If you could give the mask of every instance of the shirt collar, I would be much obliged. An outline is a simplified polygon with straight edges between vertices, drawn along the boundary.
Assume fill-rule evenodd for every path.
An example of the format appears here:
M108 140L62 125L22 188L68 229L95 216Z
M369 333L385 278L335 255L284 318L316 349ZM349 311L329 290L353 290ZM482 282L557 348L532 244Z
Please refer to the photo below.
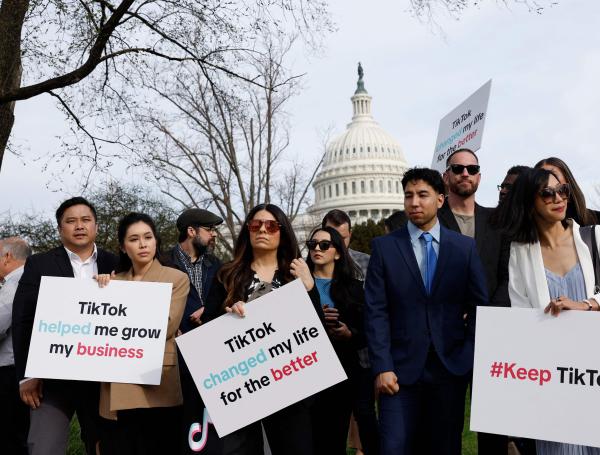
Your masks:
M83 263L96 262L97 260L97 255L98 253L96 244L94 242L94 249L92 254L86 261L82 261L80 257L75 253L70 250L65 246L63 245L64 249L65 249L70 260L76 262Z
M11 272L7 274L4 278L5 282L8 282L10 278L19 274L23 272L24 266L19 266L19 267L15 269Z
M200 255L195 262L193 262L190 255L182 248L180 243L178 243L177 246L178 249L185 259L189 264L194 265L202 264L202 263L204 259L204 255Z
M407 226L411 241L418 241L420 237L424 231L419 228L410 221L407 222ZM436 221L435 225L428 231L432 236L435 241L439 244L440 242L440 232L441 230L439 220Z

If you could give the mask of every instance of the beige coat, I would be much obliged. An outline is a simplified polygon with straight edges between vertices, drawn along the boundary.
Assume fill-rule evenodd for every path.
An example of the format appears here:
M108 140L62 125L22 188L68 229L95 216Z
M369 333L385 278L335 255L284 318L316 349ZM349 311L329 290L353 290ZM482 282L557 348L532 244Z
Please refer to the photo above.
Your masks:
M154 282L164 282L173 284L166 338L166 342L161 379L160 385L144 385L120 383L102 383L100 395L100 415L105 418L116 420L118 410L141 408L166 407L176 406L182 404L182 397L177 360L177 354L175 338L184 310L186 301L190 286L188 276L179 270L163 266L155 259L153 264L143 277L141 281ZM132 269L130 271L118 274L114 279L119 280L132 280Z

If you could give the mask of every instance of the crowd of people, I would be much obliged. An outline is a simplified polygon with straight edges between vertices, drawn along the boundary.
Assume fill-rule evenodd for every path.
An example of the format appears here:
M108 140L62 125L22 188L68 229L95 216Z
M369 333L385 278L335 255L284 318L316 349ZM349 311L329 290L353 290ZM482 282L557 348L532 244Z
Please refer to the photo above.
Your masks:
M66 454L71 418L77 413L86 454L205 454L346 455L350 427L351 443L360 454L461 455L466 394L472 376L476 308L482 306L539 308L556 317L564 310L600 311L595 236L600 213L588 209L582 192L566 163L557 158L544 159L533 166L512 166L499 186L499 206L490 209L475 202L481 176L477 154L463 148L449 155L444 174L428 168L411 168L403 175L404 207L384 221L387 234L372 240L371 256L351 249L352 222L342 210L330 210L301 247L286 214L274 204L261 204L250 210L240 228L231 260L223 264L213 252L222 218L206 209L186 209L177 220L178 242L169 252L161 253L160 238L152 219L144 213L130 213L118 225L119 252L112 253L96 247L97 226L95 207L82 197L67 199L55 212L62 246L33 255L25 239L15 237L0 239L0 385L3 407L0 428L2 454ZM174 338L226 313L242 316L252 311L252 301L296 279L301 280L346 373L348 379L219 439L176 344ZM102 287L114 280L172 283L172 291L161 380L159 386L32 378L24 376L42 275L94 280ZM522 439L506 435L478 433L478 454L489 455L516 453L527 455L600 454L600 449L548 441Z

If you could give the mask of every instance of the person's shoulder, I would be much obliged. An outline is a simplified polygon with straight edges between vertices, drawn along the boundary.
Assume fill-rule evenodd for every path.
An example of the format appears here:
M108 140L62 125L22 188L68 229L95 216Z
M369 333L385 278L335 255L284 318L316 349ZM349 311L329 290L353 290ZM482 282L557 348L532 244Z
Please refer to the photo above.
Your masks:
M223 264L223 263L218 257L213 254L206 254L205 256L205 260L208 266L211 267L216 267L220 268Z
M446 227L440 224L441 242L450 241L454 243L465 245L475 245L475 240L468 236L462 234Z
M161 270L161 275L166 279L174 283L177 283L181 281L189 280L187 274L176 268L175 268L160 264Z
M109 261L116 264L117 261L118 263L118 256L112 252L109 251L102 248L98 248L98 260L101 261Z
M348 248L351 255L352 256L355 258L369 259L370 257L370 255L366 253L356 250Z
M47 251L35 253L28 257L26 261L31 264L38 264L43 263L57 256L62 256L68 259L67 253L63 246L59 246L51 249Z

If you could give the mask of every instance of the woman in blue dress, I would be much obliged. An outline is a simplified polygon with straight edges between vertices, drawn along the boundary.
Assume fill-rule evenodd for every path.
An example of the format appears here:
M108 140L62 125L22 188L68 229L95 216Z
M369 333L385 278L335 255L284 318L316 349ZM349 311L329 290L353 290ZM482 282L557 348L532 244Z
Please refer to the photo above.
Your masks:
M499 220L511 240L509 267L509 293L512 307L543 308L546 313L557 316L565 310L600 311L600 295L597 291L591 253L581 236L579 225L572 219L566 219L570 193L569 184L561 183L554 173L545 169L529 169L519 176L507 198L500 208ZM537 455L600 455L599 448L549 441L536 440ZM600 239L600 232L596 230L596 236Z

